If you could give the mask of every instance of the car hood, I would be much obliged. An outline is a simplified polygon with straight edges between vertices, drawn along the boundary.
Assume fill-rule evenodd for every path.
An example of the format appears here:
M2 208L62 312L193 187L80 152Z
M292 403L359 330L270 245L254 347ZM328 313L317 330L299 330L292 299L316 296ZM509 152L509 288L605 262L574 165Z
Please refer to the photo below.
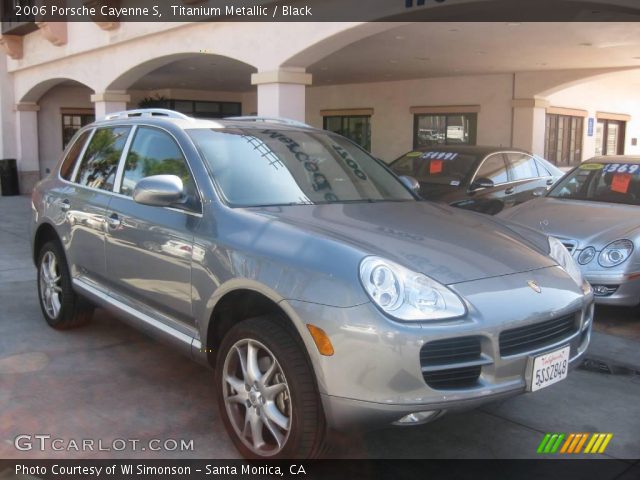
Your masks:
M281 222L332 241L347 243L365 255L374 254L394 261L430 277L444 284L450 284L522 272L556 265L541 247L547 238L523 228L518 232L499 220L483 215L429 202L380 202L374 203L287 206L283 207L264 207L252 209L257 214L270 217L270 221Z
M501 213L499 217L543 232L564 239L574 240L578 242L577 249L590 245L600 248L614 240L637 235L638 227L640 223L640 210L637 206L553 198L547 197L531 201Z

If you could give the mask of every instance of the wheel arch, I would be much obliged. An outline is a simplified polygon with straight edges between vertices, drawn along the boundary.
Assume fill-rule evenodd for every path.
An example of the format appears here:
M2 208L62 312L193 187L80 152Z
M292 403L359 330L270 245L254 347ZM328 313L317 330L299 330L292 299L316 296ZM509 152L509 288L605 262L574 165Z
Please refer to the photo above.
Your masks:
M57 241L62 247L62 243L58 234L54 227L49 222L42 222L37 228L33 238L32 259L35 265L37 266L37 264L39 253L44 245L50 241Z
M274 315L281 319L281 324L290 330L295 336L306 355L310 365L315 372L318 389L324 384L318 360L317 348L305 324L288 302L272 290L256 282L246 283L227 285L218 289L225 291L216 294L207 323L203 329L201 354L206 354L206 363L215 368L218 348L227 332L235 325L243 320L264 315Z

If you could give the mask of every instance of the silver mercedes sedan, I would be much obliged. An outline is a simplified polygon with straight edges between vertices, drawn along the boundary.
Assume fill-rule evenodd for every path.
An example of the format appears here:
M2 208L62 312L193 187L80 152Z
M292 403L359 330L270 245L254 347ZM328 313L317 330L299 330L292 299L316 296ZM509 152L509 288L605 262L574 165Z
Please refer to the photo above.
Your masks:
M570 172L545 196L500 214L501 217L539 230L560 239L577 261L585 277L593 286L596 303L620 306L637 306L640 302L640 191L640 156L608 156L594 158L578 166Z
M397 177L383 164L343 137L283 119L239 118L213 121L190 118L176 112L147 109L118 113L80 129L55 170L33 192L33 256L38 269L38 293L44 319L52 328L65 329L87 322L96 304L216 370L212 376L220 417L238 450L248 458L312 457L321 453L330 429L380 425L415 425L438 418L442 413L473 407L495 399L545 388L563 380L580 361L589 343L593 314L593 293L570 255L558 240L494 218L421 200L410 187L416 183Z

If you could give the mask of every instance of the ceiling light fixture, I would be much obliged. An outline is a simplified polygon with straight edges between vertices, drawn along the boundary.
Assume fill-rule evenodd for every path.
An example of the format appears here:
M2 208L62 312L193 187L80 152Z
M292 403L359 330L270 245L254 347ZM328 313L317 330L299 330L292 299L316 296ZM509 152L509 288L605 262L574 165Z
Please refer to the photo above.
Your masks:
M398 40L404 40L405 38L405 37L401 35L399 35L395 36L395 39Z

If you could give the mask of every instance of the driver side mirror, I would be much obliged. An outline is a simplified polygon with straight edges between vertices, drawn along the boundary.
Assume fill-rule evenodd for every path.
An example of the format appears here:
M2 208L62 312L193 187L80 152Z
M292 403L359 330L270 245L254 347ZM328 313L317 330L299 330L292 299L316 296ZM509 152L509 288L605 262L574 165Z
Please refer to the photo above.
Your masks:
M470 190L474 191L480 189L489 188L493 188L495 184L494 183L491 179L484 177L479 177L474 180L474 181L470 186Z
M178 176L172 175L155 175L141 179L135 186L133 193L133 198L135 202L146 205L163 207L166 206L171 206L181 202L185 199L184 188L182 180Z
M413 177L404 175L399 177L400 181L410 190L415 193L418 194L420 190L420 186L419 182Z

